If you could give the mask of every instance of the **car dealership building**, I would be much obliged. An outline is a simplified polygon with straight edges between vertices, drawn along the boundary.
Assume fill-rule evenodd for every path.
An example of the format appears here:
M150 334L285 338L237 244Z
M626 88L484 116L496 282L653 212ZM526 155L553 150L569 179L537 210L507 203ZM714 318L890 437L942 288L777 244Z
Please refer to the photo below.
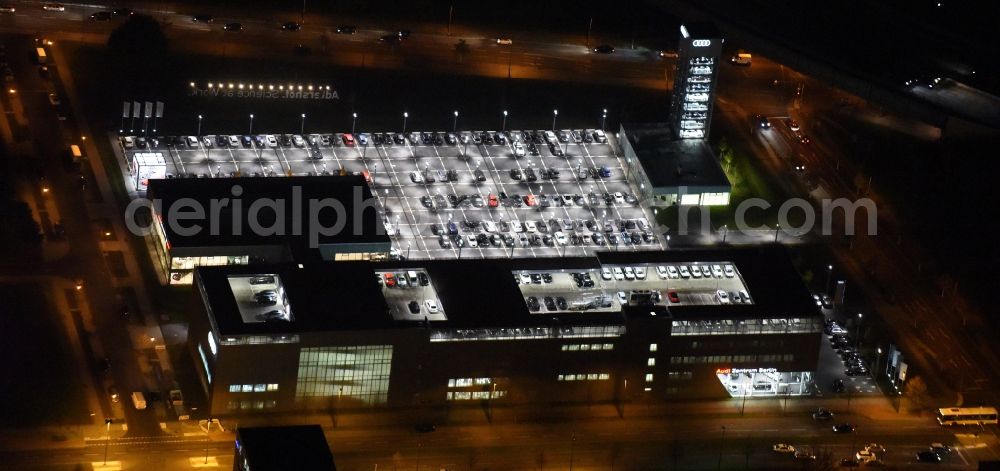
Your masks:
M587 403L715 397L778 397L808 393L816 366L824 321L782 247L752 249L609 253L583 258L349 262L301 264L283 263L196 267L195 281L206 310L192 318L189 341L212 416L266 410L289 411L438 404L527 403Z

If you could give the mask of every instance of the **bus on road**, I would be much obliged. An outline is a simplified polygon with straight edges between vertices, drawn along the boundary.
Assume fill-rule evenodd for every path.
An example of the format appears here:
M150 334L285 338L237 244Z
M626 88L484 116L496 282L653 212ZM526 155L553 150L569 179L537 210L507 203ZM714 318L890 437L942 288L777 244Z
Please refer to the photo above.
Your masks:
M963 407L961 408L944 408L938 409L937 418L941 425L973 425L994 424L998 424L998 413L996 408L990 407Z

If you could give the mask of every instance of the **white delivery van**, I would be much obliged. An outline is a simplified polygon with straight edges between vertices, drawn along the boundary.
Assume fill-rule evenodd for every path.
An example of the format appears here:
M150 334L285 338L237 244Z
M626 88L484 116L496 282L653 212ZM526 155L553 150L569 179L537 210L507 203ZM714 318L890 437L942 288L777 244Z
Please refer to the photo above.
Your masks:
M731 63L738 65L744 65L749 66L752 61L752 55L749 53L741 52L731 57Z
M146 399L143 393L139 391L131 392L131 397L134 407L138 410L142 410L146 409L147 405Z

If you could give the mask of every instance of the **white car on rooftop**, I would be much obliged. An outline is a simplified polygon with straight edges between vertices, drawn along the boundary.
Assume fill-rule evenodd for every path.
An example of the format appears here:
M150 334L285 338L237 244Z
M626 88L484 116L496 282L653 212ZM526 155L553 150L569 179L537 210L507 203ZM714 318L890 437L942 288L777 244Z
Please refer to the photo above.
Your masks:
M513 146L514 153L515 157L524 157L525 155L525 146L520 142L515 142Z

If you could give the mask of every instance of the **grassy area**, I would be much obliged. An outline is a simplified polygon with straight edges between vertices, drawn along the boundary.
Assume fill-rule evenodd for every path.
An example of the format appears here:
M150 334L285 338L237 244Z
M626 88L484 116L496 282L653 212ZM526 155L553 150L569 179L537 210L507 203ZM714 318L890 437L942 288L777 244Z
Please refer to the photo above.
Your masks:
M58 317L50 288L43 284L0 284L0 298L18 301L6 303L4 314L0 318L0 331L5 333L5 340L0 343L0 377L4 383L0 385L0 403L5 404L5 412L0 415L0 427L22 427L87 423L90 419L86 409L83 382L67 342L65 330Z
M747 211L744 216L745 224L751 227L758 226L774 227L778 219L778 207L786 198L772 178L755 159L745 140L722 138L712 146L716 151L722 166L733 188L729 207L710 207L710 225L714 230L726 224L730 229L735 228L736 211L740 204L752 198L759 198L769 202L772 206L766 210L754 209ZM671 207L657 212L657 219L660 223L673 228L678 227L678 207ZM688 213L689 221L688 226L690 230L701 226L700 214L693 210ZM794 225L801 224L804 217L801 211L793 211L788 214L788 220ZM724 129L724 131L739 132L734 130Z

